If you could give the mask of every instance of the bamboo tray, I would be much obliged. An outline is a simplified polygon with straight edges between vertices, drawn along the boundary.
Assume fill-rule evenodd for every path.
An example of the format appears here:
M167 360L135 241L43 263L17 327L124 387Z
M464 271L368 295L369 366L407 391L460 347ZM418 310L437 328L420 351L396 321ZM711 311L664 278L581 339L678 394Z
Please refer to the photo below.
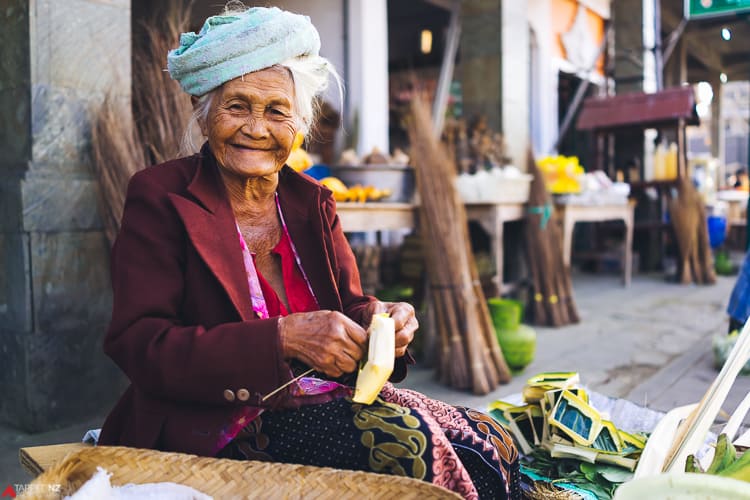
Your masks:
M29 447L19 449L19 461L24 470L33 476L36 477L60 462L68 455L78 450L91 448L93 445L79 442L61 444Z
M98 465L111 473L111 484L118 486L130 483L138 484L167 481L183 484L219 499L291 498L324 500L363 499L414 499L461 498L456 494L440 487L416 479L357 471L289 464L209 458L185 454L132 448L102 446L85 448L73 452L34 480L33 485L18 499L31 500L57 500L73 493L94 474ZM53 488L44 485L61 485Z

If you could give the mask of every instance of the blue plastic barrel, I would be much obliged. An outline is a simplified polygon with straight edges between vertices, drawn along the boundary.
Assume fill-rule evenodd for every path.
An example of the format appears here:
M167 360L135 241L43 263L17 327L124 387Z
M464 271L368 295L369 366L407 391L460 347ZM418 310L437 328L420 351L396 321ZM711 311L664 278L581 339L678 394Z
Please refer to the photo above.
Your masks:
M727 221L725 216L712 215L707 217L708 230L710 243L711 247L715 249L722 245L725 240L726 236Z

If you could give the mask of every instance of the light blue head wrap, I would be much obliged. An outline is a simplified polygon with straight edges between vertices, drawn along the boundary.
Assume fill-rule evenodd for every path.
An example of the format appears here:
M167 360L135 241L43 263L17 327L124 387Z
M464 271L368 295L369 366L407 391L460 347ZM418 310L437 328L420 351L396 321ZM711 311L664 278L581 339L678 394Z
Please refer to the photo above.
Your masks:
M194 96L201 96L227 82L248 73L269 67L295 57L306 55L318 55L320 44L319 34L308 17L281 10L275 7L270 8L254 7L241 13L224 16L212 16L207 19L199 33L183 33L180 38L180 46L168 53L167 59L170 76L179 83L183 90Z

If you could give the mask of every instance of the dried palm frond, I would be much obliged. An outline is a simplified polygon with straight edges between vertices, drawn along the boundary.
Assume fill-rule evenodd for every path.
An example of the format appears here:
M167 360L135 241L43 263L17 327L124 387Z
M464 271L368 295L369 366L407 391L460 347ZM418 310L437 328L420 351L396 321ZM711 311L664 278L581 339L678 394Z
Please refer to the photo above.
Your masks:
M133 50L133 71L132 104L123 98L108 94L97 108L92 110L92 133L93 167L99 183L100 209L107 237L112 244L119 228L128 181L135 172L149 165L175 158L180 154L180 142L192 111L190 99L169 76L165 69L167 52L178 44L180 34L189 29L190 7L192 2L186 6L179 0L171 0L164 3L154 16L136 27Z
M131 176L138 170L147 164L142 145L136 136L132 122L129 103L108 95L96 112L92 130L93 160L94 169L99 185L99 208L108 240L113 243L119 228L125 197L127 184Z
M134 44L133 63L133 112L135 120L136 134L148 155L150 164L160 163L177 157L180 152L181 140L192 111L190 96L182 91L178 83L170 77L166 69L166 54L178 45L180 34L189 29L190 14L192 1L186 6L179 0L170 0L151 18L142 22L136 32L139 43ZM191 133L197 134L197 129Z

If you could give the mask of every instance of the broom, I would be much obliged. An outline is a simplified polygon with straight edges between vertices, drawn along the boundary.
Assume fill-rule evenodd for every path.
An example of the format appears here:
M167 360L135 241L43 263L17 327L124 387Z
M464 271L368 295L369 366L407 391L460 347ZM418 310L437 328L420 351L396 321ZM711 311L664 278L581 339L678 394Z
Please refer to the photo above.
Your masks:
M670 200L669 206L670 216L680 256L678 275L678 281L683 284L694 282L698 284L710 284L715 283L715 275L707 228L705 207L699 194L689 179L681 178L678 184L678 198Z
M561 228L555 219L552 201L543 177L536 164L533 153L529 150L527 172L533 176L530 188L526 221L524 233L526 251L533 289L531 310L534 323L538 325L561 326L580 321L573 296L569 270L564 264L563 256Z
M441 382L459 389L469 389L478 394L486 394L499 383L510 381L510 372L497 343L483 292L479 285L478 274L470 245L465 209L454 184L456 170L449 156L433 135L429 107L417 96L411 103L411 117L408 124L408 129L421 204L421 233L427 252L427 270L435 311L439 348L438 374Z

